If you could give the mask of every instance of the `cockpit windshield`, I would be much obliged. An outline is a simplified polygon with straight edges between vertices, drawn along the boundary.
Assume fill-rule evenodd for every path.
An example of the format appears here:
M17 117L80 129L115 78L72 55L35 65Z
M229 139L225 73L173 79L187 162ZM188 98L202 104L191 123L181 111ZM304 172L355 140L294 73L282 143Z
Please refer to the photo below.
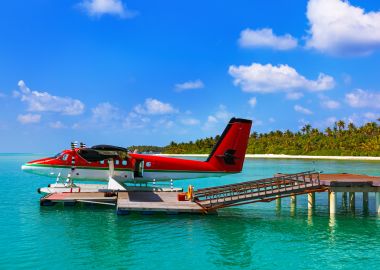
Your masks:
M59 158L62 154L62 152L61 152L57 154L52 157L53 158Z

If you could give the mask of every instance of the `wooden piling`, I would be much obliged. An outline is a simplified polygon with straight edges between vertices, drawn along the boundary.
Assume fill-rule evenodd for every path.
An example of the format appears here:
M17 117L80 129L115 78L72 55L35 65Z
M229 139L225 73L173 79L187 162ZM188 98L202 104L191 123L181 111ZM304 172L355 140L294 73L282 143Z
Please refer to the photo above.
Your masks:
M362 198L363 200L363 212L368 212L368 203L369 197L368 192L363 192Z
M350 209L354 211L355 209L355 192L349 192L349 205Z
M315 193L308 193L308 209L314 209L315 203Z
M380 213L380 192L375 192L375 210L379 215Z
M277 196L276 203L276 209L279 210L281 209L281 197Z
M329 208L330 214L335 214L336 212L336 192L332 191L333 192L329 192Z
M347 209L347 192L342 192L342 208Z

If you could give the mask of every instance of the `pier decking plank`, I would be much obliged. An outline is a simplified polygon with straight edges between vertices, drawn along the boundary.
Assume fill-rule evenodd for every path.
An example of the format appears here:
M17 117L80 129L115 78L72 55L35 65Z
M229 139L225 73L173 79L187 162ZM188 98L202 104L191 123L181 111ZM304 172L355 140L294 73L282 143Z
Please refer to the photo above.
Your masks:
M185 212L190 213L195 212L199 213L204 212L203 208L197 204L191 201L178 201L177 196L178 192L141 192L136 191L132 192L121 192L118 194L117 207L118 210L129 211L141 211L164 212Z

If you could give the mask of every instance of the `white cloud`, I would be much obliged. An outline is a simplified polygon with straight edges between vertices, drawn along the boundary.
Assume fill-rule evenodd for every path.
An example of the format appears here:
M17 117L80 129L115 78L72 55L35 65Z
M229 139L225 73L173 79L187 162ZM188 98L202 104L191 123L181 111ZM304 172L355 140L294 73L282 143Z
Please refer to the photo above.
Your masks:
M177 110L173 108L171 104L162 102L156 99L148 98L147 100L146 98L144 105L138 104L134 109L135 112L139 114L153 115L168 114L175 113L178 111Z
M286 98L290 100L297 100L303 97L305 95L301 92L287 92L286 94Z
M217 123L218 121L218 120L215 116L211 115L209 115L207 119L207 123Z
M29 113L27 114L22 114L18 115L17 119L20 123L25 124L39 123L41 119L41 115L37 114L33 114Z
M201 80L197 79L199 80L192 81L188 81L183 83L177 84L176 83L175 88L177 91L181 91L195 89L199 89L204 88L204 84Z
M342 77L343 77L343 81L345 85L350 85L352 81L352 77L348 74L343 74Z
M166 119L161 119L159 120L155 123L156 128L157 127L160 128L164 127L165 128L170 128L174 126L174 121Z
M360 89L358 89L354 91L346 94L345 97L346 102L352 107L357 108L374 108L379 109L380 107L380 92L372 92Z
M329 109L336 109L340 107L340 103L336 101L332 100L325 100L321 101L322 108L323 107Z
M198 125L201 122L197 119L193 118L185 118L180 120L182 124L190 126Z
M332 109L336 109L340 107L340 103L337 101L331 99L326 96L322 95L320 95L321 102L320 103L323 108Z
M261 48L266 47L271 48L277 50L289 50L297 47L297 39L288 34L281 36L276 36L270 28L266 28L254 30L247 28L240 33L239 43L241 47L250 48Z
M92 114L93 120L98 121L104 122L116 120L120 118L120 113L118 108L114 106L107 102L106 102L98 104L95 108L92 109Z
M203 125L203 129L211 129L215 127L216 125L217 124L221 122L226 123L232 117L232 113L230 113L224 105L219 105L218 110L213 114L208 116L207 119L206 123Z
M78 115L83 113L85 105L79 100L66 97L61 97L52 95L46 92L42 92L34 91L30 90L21 79L18 84L20 91L15 91L14 96L18 98L23 102L28 104L27 110L31 112L57 112L66 115Z
M283 92L290 92L296 90L301 90L306 89L310 91L322 91L332 89L335 85L334 78L330 76L320 73L317 80L309 80L302 76L293 68L287 65L282 65L274 66L270 64L262 65L258 63L254 63L249 66L235 66L233 65L229 67L229 73L234 79L234 84L241 87L243 91L248 92L266 93Z
M295 111L303 114L307 114L309 115L314 113L310 110L299 105L295 105L294 108Z
M146 127L151 121L151 119L150 118L139 114L134 112L130 112L127 117L126 116L123 122L123 127L129 129L138 129Z
M366 112L365 114L364 112L364 117L369 120L373 121L376 120L380 118L380 113Z
M343 120L347 123L354 123L354 124L359 126L360 125L366 124L366 123L375 121L375 123L380 116L380 113L368 112L364 113L354 113L349 116L344 118Z
M330 117L329 117L323 120L318 121L312 124L314 125L311 126L315 126L317 128L323 129L328 127L332 127L335 123L336 122L338 121L336 117L332 116Z
M254 108L256 106L257 102L257 98L255 97L251 97L253 98L250 98L248 102L251 107Z
M310 26L310 36L307 42L307 47L316 49L323 52L335 55L363 55L371 53L376 49L380 48L380 12L365 12L363 8L352 6L348 1L334 0L310 0L307 9L307 16Z
M264 122L262 120L255 118L252 119L253 123L253 126L257 127L258 126L263 126L264 124Z
M52 128L56 129L60 129L65 128L65 125L60 121L57 121L49 123L49 126Z
M103 15L114 15L124 19L131 18L137 15L137 12L127 9L126 5L120 0L83 0L80 4L79 2L79 7L80 7L86 11L90 16L95 16L99 17Z
M80 123L75 123L71 125L71 128L74 129L80 129L81 125Z

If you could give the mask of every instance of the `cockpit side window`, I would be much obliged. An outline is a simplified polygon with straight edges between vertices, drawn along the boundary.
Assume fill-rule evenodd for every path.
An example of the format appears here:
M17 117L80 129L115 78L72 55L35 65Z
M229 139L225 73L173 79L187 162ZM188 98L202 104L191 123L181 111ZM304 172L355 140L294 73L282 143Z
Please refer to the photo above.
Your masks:
M66 161L67 160L69 155L68 154L64 154L61 158L61 160Z

